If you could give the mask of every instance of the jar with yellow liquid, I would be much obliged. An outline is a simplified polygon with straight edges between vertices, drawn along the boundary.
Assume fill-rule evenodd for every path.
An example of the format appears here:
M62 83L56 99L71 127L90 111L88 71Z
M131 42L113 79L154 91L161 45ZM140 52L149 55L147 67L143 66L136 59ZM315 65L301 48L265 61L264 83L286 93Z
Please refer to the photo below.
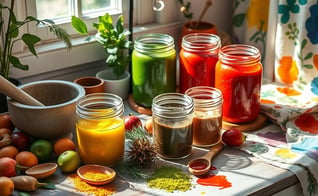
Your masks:
M122 99L118 96L110 93L95 93L84 96L77 102L76 110L78 118L76 124L76 132L78 148L78 152L83 163L88 164L97 164L111 166L123 159L125 144L124 111L124 107Z

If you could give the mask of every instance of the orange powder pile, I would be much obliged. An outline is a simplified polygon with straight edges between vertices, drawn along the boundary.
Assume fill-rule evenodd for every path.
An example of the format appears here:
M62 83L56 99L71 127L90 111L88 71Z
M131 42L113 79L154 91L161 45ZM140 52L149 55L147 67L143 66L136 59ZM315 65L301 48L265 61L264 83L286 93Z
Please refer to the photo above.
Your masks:
M75 187L75 190L79 192L84 192L88 195L103 196L108 196L113 194L116 192L115 187L111 184L109 184L101 186L96 186L90 185L80 179L78 175L75 173L69 175L69 178L73 183Z

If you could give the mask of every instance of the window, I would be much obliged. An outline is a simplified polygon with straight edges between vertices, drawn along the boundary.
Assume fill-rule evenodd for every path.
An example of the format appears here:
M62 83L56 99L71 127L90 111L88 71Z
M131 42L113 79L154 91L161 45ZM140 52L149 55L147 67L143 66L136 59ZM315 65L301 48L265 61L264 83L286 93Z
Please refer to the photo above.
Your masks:
M63 43L59 41L45 29L37 28L32 23L26 28L20 30L28 31L41 37L42 41L37 48L39 58L35 57L28 52L24 52L24 48L21 47L16 50L21 61L22 62L30 65L30 70L26 72L18 69L12 69L11 76L21 80L23 82L33 81L34 79L49 78L53 78L53 76L70 73L77 67L82 68L77 65L84 65L88 63L92 63L95 67L100 69L100 65L98 66L91 62L101 62L105 59L105 54L100 44L93 42L89 42L85 41L85 37L79 37L78 33L71 27L70 23L72 15L82 16L89 26L95 20L97 16L105 14L107 12L116 17L123 13L127 25L128 23L128 14L129 0L38 0L20 0L15 2L17 11L17 18L21 20L30 15L43 19L48 17L53 19L56 24L67 30L68 33L72 35L73 48L68 52ZM179 27L175 17L172 21L176 23L166 24L156 23L156 14L153 10L153 0L134 0L133 20L134 26L134 37L141 33L151 33L156 32L177 34ZM85 68L82 70L94 69L91 65L89 68ZM173 0L163 0L171 3ZM175 9L169 11L175 13ZM0 0L3 1L10 1L8 0ZM92 28L92 34L94 29Z
M35 16L40 19L50 19L63 28L68 31L71 35L76 33L73 29L70 24L71 16L74 15L79 16L86 20L89 23L93 22L93 21L97 16L102 15L107 12L115 16L121 14L123 11L121 1L117 0L53 0L55 1L48 0L26 0L27 5L26 8L27 15ZM32 33L37 34L46 39L49 40L55 36L49 35L47 31L44 29L34 27L34 25L30 25L28 30Z

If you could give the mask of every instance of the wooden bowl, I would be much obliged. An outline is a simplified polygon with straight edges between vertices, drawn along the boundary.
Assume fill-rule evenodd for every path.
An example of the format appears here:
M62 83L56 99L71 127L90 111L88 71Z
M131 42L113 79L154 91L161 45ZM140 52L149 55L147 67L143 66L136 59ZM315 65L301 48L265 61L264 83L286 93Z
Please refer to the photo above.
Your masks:
M116 172L112 169L108 167L100 165L85 165L77 169L77 173L80 178L84 181L89 184L96 185L103 185L109 183L114 180L115 176L116 176ZM96 174L100 174L98 178L91 178L90 176L86 175L88 172L92 172Z

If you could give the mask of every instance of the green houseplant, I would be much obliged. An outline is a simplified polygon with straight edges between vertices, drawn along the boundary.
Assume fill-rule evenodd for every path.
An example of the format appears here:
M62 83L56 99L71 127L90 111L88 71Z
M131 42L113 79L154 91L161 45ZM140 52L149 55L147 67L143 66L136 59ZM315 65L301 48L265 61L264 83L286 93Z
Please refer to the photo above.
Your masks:
M70 49L72 46L69 36L65 30L61 28L57 25L51 20L46 19L44 20L40 20L32 16L27 16L21 21L17 20L16 16L14 12L14 8L15 0L11 0L10 6L5 6L0 0L0 64L0 75L5 78L9 79L9 71L12 66L22 70L28 70L29 66L20 62L19 58L13 55L13 49L15 44L21 41L26 45L28 49L33 55L37 57L35 45L41 41L41 38L33 34L27 33L21 33L20 28L32 22L36 25L40 25L46 28L55 35L58 39L63 40L67 47Z
M83 35L87 35L89 40L95 40L103 45L103 47L107 55L106 62L107 66L111 67L113 69L113 73L116 75L117 79L126 71L129 63L131 59L131 55L129 54L129 50L132 46L132 42L127 39L127 37L131 32L124 30L124 16L120 15L115 25L113 24L113 20L111 16L107 13L104 15L98 17L98 22L92 24L97 31L95 35L90 36L88 30L87 26L82 19L72 15L72 24L73 28Z

